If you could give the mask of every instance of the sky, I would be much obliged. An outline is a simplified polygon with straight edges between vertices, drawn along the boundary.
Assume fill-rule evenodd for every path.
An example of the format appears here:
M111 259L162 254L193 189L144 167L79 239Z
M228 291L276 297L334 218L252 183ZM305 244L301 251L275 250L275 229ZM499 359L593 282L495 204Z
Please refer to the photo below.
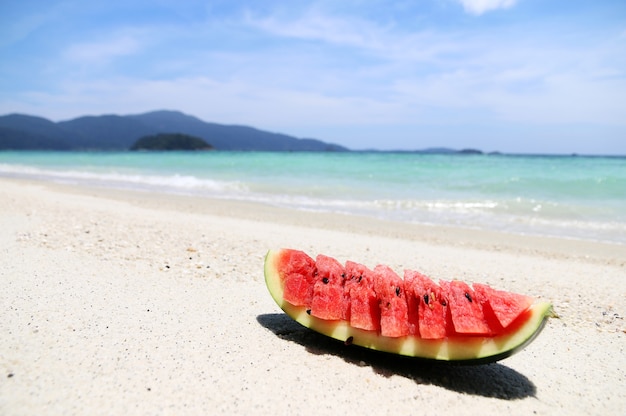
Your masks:
M23 113L60 121L84 115L135 114L164 109L177 110L209 122L244 125L305 138L315 138L357 149L419 149L438 147L524 153L626 154L626 1L620 0L340 0L283 1L111 0L0 0L0 114Z

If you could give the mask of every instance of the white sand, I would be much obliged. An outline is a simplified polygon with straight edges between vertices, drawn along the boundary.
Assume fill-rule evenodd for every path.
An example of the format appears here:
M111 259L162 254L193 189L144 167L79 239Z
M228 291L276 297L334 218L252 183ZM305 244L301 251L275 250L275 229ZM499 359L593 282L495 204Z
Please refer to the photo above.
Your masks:
M342 414L511 414L623 415L626 407L626 246L523 236L440 227L418 227L337 215L312 214L243 203L73 187L0 178L0 331L0 414ZM289 247L361 262L369 266L384 262L400 272L406 268L420 270L436 278L484 282L499 288L550 300L561 319L551 319L539 338L523 351L496 364L468 367L436 365L347 346L316 334L289 320L272 300L263 283L263 259L268 248Z

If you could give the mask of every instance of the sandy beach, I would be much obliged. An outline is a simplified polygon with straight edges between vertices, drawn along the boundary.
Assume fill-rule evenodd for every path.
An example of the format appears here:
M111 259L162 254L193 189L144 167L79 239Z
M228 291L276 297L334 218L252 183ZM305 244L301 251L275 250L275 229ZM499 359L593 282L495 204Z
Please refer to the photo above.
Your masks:
M399 414L623 415L626 408L626 245L526 236L476 230L401 224L350 216L304 212L242 202L72 186L24 180L0 179L0 249L2 290L0 294L0 415L138 414L354 414ZM459 279L490 284L495 288L523 293L552 302L558 317L550 319L542 334L523 351L498 363L479 366L455 366L428 363L347 346L307 330L289 319L272 300L263 281L263 260L268 248L293 247L314 255L320 253L373 266L386 263L397 271L415 268L437 279Z

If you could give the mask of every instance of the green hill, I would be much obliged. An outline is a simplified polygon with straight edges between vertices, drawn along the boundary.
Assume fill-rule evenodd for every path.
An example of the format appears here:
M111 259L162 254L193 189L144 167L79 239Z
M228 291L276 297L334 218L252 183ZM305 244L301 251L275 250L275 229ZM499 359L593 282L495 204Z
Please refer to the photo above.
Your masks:
M161 134L145 136L136 141L130 148L130 150L170 151L177 150L189 151L202 150L212 150L215 148L200 138L183 134L172 133L174 134Z

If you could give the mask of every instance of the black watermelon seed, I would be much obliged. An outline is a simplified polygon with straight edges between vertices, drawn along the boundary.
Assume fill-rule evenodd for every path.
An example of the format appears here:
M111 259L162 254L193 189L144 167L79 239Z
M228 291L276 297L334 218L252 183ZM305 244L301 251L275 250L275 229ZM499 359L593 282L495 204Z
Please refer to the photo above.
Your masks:
M329 283L329 279L325 277L322 279L322 281L324 284L328 284Z
M346 277L345 273L342 273L341 275L342 279L345 279Z
M360 275L358 279L358 283L360 283L363 277L363 275Z
M345 340L344 344L347 346L351 345L353 342L353 337L351 336L349 337Z
M396 287L395 291L397 296L399 297L400 295L400 291L401 291L400 287Z
M428 305L429 303L429 295L427 294L426 293L423 297L425 304Z
M306 312L308 315L311 315L311 309L307 309Z
M447 303L443 298L440 302L442 306L445 306L443 307L447 306Z
M465 296L470 303L473 302L471 297L469 293L467 292L465 292Z

